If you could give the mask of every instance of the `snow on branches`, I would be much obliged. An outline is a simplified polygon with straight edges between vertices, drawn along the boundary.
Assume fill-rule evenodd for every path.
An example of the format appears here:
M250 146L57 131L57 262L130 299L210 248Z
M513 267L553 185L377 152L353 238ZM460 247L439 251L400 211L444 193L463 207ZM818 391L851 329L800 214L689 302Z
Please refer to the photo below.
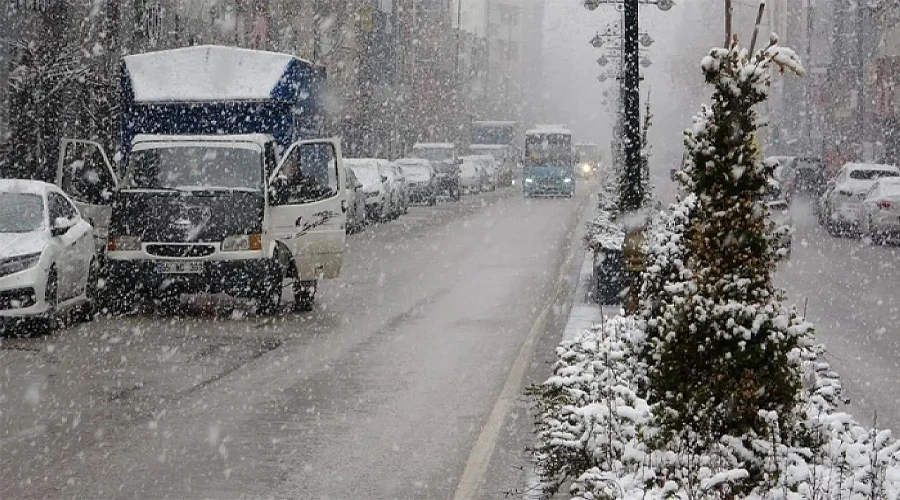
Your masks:
M661 440L665 432L657 421L658 405L646 400L640 388L649 366L641 360L641 351L648 347L641 323L633 318L615 318L557 347L558 360L551 378L534 390L540 403L538 459L544 475L543 492L548 499L568 483L567 498L581 500L619 499L708 498L789 499L892 499L900 496L900 444L889 431L862 428L849 414L840 412L841 385L834 371L822 360L821 346L808 346L798 349L797 359L803 385L794 408L795 424L789 429L778 429L778 417L764 410L759 416L769 428L764 434L723 435L709 443L700 454L695 443L709 439L700 433L686 433L672 440ZM752 474L760 474L760 480L751 482Z

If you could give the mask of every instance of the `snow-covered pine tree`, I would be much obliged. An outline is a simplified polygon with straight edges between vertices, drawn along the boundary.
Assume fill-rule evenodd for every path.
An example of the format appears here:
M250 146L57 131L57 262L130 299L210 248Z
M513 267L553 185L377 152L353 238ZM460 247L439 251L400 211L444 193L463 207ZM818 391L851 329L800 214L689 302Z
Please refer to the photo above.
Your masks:
M664 321L653 328L659 329L649 369L650 398L656 405L661 426L672 435L690 434L708 439L706 443L696 441L699 452L722 436L767 435L771 426L760 412L777 412L779 429L790 429L789 421L800 389L799 364L795 349L809 334L794 313L781 304L781 296L771 283L777 257L771 241L772 234L766 205L759 201L773 170L762 162L754 137L759 125L753 107L766 99L773 69L804 72L794 52L778 45L775 36L767 47L752 56L735 44L729 49L714 49L701 61L706 81L714 87L713 104L696 115L694 127L686 133L688 160L681 175L686 188L696 195L684 236L684 278L691 278L676 298L668 289L669 304L645 300L645 315Z

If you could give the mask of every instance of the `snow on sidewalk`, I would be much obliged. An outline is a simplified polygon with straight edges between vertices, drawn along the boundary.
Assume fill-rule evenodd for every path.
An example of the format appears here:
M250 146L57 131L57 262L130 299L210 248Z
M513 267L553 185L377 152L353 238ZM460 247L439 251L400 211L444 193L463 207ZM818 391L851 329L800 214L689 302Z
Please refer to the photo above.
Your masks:
M602 323L604 318L618 313L618 306L604 310L591 301L590 292L593 269L593 257L591 251L586 251L584 260L580 271L568 320L563 332L562 341L569 341L582 332Z

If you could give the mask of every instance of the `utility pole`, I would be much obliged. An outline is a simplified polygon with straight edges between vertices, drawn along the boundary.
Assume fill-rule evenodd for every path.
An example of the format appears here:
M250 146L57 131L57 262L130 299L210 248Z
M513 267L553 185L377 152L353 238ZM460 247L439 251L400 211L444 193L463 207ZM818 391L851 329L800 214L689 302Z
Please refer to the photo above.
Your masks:
M644 196L644 187L642 182L640 152L641 148L640 129L639 59L638 33L639 29L639 0L624 0L624 17L625 23L623 27L624 73L625 157L624 183L621 187L621 209L625 212L638 211L641 207Z
M733 36L733 20L732 22L733 11L732 0L725 0L725 39L724 48L728 49L730 48Z
M486 61L485 66L485 83L484 87L485 105L487 105L490 90L491 58L491 41L490 34L491 0L485 0L485 35L486 53L485 57Z
M812 88L813 78L811 73L804 86L805 91L804 100L805 105L806 137L806 148L809 154L813 154L812 140L813 116L812 95ZM811 69L813 68L812 61L812 42L814 27L814 18L815 0L807 0L806 25L806 55L805 64Z

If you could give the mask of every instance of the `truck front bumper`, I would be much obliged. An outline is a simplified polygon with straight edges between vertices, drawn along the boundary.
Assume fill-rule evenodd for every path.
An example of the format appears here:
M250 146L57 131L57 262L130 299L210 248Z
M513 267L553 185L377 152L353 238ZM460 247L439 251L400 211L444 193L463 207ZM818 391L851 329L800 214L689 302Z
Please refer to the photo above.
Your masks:
M251 297L272 273L272 261L268 259L249 259L247 260L211 260L201 261L202 273L169 274L161 271L160 264L164 261L140 260L109 260L107 268L107 279L113 289L128 292L132 290L149 295L187 293L226 293L240 297Z

